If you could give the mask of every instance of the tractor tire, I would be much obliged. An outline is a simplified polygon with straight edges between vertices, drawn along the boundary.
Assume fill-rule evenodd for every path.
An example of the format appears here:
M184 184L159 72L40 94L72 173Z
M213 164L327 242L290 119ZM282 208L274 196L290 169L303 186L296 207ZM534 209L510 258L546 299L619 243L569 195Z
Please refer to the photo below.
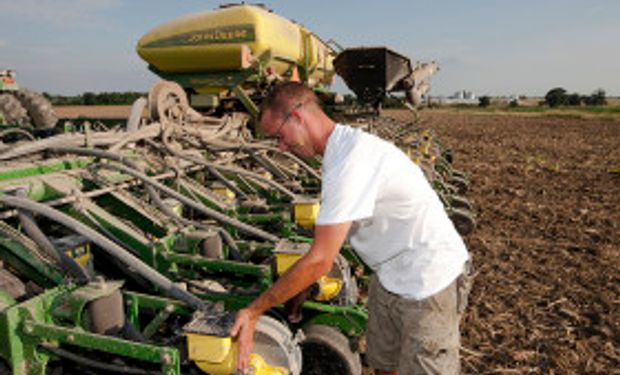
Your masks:
M30 119L27 111L16 97L9 93L0 94L0 112L4 118L5 122L10 125L16 125L21 127L26 126L30 124Z
M304 329L305 339L301 342L302 347L303 357L302 375L319 375L323 374L340 375L362 375L362 367L359 353L352 351L348 339L336 328L324 325L311 325Z
M58 121L58 118L52 107L51 103L41 94L27 89L21 88L16 94L17 99L21 102L22 106L27 110L28 114L32 119L35 128L44 129L53 128Z

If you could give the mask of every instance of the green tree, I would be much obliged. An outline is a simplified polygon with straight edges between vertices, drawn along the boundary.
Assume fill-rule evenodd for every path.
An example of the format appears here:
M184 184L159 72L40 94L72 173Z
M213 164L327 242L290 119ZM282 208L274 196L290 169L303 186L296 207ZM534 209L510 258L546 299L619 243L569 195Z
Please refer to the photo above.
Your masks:
M580 106L582 102L582 96L577 93L573 93L569 95L568 95L566 99L566 104L570 106Z
M85 105L96 105L97 103L97 96L95 93L89 92L85 92L82 96L82 104Z
M589 96L584 99L585 104L591 106L603 106L607 104L606 96L606 92L602 89L598 89L595 91Z
M489 96L482 96L480 97L479 98L479 107L487 107L491 104L491 100Z
M545 96L545 103L550 107L555 107L567 104L567 91L563 88L558 87L550 90Z

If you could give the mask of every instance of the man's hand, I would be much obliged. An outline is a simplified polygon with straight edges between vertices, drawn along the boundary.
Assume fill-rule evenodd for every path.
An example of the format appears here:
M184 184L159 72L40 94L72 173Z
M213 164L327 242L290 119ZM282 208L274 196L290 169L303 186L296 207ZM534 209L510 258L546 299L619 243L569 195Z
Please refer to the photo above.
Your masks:
M235 322L230 333L232 337L236 337L238 342L238 353L237 368L242 374L248 369L249 362L249 358L253 348L253 338L257 321L259 316L254 316L251 310L246 308L238 311Z
M316 226L314 241L310 251L303 256L288 269L268 290L263 293L247 307L238 311L235 322L230 332L231 336L237 338L238 344L238 358L237 367L242 373L248 368L250 355L253 347L253 338L257 322L261 314L272 307L285 302L311 285L330 270L349 230L351 222L337 224Z

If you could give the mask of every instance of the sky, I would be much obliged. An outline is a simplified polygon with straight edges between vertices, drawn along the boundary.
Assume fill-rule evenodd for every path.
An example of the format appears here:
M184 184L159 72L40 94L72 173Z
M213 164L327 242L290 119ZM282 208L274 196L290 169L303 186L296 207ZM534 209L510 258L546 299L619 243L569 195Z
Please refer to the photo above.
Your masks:
M441 70L431 78L431 95L450 95L459 90L473 91L477 95L506 96L514 95L543 96L550 88L561 87L572 93L589 94L602 87L609 96L620 96L620 0L467 0L438 1L406 0L276 1L262 0L264 4L276 13L300 23L325 40L334 40L344 47L385 45L417 62L438 61ZM20 85L38 91L64 95L108 91L147 91L158 79L134 51L140 37L156 26L180 16L214 9L224 2L203 0L0 0L0 69L15 69ZM345 90L341 82L336 84L335 91Z

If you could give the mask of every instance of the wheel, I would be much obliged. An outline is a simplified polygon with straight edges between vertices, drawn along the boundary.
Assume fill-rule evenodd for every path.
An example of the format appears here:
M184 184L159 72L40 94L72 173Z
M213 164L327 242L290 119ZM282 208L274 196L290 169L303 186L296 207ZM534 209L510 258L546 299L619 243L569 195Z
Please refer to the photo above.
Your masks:
M461 195L465 194L468 191L469 187L469 182L465 179L457 176L453 176L449 178L448 183L453 186L457 189L457 193Z
M0 94L0 112L4 118L5 122L11 125L26 126L30 124L30 119L27 110L23 107L18 99L9 93Z
M451 210L449 216L454 224L459 234L464 235L470 234L476 227L476 223L474 218L471 213L465 210L455 208Z
M363 372L359 353L351 351L349 340L339 331L335 328L324 325L311 325L304 329L305 338L302 344L303 362L302 375L320 375L324 374L337 375L359 375Z
M330 277L339 279L343 281L343 286L338 295L334 298L333 302L341 306L355 305L359 298L359 291L356 279L351 274L351 270L350 265L346 258L340 254L338 254L331 269L327 275Z
M169 122L181 124L189 119L202 117L198 113L189 106L187 95L180 85L174 82L162 80L155 84L148 94L148 113L153 121Z
M277 367L282 367L288 370L291 375L299 375L302 367L302 352L300 348L288 327L274 318L264 315L259 318L254 336L254 347L253 352L261 356L269 365Z
M23 88L16 92L15 96L26 110L36 128L45 129L53 128L58 121L58 118L52 107L51 103L42 94Z
M461 209L463 209L467 211L472 211L473 209L472 205L469 201L469 200L462 196L456 195L451 195L449 199L449 205L454 208Z

